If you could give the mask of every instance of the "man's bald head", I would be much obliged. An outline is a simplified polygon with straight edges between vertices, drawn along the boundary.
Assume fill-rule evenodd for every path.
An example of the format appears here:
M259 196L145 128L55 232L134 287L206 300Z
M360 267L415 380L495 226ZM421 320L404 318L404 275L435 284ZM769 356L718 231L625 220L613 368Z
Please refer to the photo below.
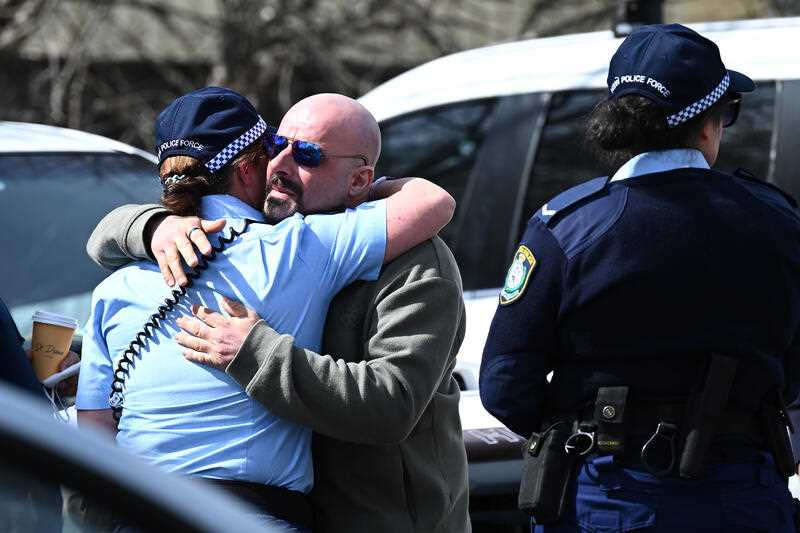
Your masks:
M302 124L314 129L322 137L335 140L330 143L338 150L344 149L354 154L358 153L366 155L370 165L375 165L379 156L381 147L381 136L378 124L372 114L361 104L355 100L343 95L331 93L323 93L308 97L298 102L287 111L282 123Z

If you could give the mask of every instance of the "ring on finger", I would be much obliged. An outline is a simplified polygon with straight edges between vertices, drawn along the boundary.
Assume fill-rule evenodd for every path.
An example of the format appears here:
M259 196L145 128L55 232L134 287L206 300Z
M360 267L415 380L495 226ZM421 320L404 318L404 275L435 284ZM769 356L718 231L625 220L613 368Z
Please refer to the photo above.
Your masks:
M186 235L187 235L187 238L191 239L191 235L193 231L198 230L202 231L203 230L199 227L195 226L191 228L190 228Z

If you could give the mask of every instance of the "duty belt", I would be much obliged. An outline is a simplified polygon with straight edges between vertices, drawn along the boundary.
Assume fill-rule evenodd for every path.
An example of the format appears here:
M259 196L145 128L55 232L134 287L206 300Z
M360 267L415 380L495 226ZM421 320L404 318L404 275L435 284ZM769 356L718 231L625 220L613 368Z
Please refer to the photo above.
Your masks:
M576 424L575 430L565 444L565 451L590 459L602 455L613 455L618 462L627 466L642 467L655 475L664 476L673 473L678 459L682 453L684 436L681 431L686 403L638 407L630 412L623 435L601 430L602 422L584 412ZM751 411L728 409L718 416L713 438L734 437L759 449L764 445L765 437L758 415ZM606 410L606 414L617 414L612 410ZM738 459L740 455L732 454Z
M712 353L691 394L672 403L658 403L631 395L629 386L607 386L598 388L594 405L563 419L574 422L574 433L565 440L565 453L575 456L613 455L615 460L630 463L632 459L653 474L661 476L676 473L687 480L700 477L708 463L715 458L711 453L722 436L733 436L754 451L762 448L771 452L782 475L788 478L795 468L788 431L794 432L779 389L775 387L758 399L758 408L751 412L731 407L730 392L740 361L737 357Z
M638 405L631 409L631 413L625 413L628 417L626 429L629 436L639 436L652 435L660 422L668 422L680 427L687 407L687 403L649 404ZM717 418L715 436L722 435L742 435L759 442L764 439L757 412L731 408L723 411ZM596 420L593 415L595 410L594 405L590 411L587 409L581 412L579 419L581 424L593 424ZM606 415L611 414L611 411L605 411Z

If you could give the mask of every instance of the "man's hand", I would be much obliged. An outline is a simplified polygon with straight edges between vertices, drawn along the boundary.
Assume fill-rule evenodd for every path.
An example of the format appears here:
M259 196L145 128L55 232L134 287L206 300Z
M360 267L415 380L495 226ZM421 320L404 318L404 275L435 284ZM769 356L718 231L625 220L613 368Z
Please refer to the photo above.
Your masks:
M255 311L236 301L224 298L222 304L223 310L228 313L228 317L204 307L193 305L192 312L196 318L179 317L177 322L183 331L177 334L175 338L180 345L188 349L183 352L185 358L191 361L207 365L224 371L228 364L233 360L251 329L261 318Z
M181 263L181 257L191 267L197 266L199 261L194 249L193 243L202 254L207 256L211 254L212 248L205 233L221 231L225 224L225 219L209 221L194 217L167 216L155 229L150 245L151 251L157 262L165 281L171 287L176 283L180 286L186 285L188 280Z

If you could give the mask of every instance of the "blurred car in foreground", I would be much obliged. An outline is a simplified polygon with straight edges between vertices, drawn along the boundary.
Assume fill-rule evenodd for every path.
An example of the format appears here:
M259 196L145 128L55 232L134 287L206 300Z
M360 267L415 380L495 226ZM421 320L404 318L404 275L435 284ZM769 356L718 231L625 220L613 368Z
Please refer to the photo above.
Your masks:
M0 295L8 306L23 335L30 335L32 312L40 309L76 317L82 325L88 319L91 291L108 273L93 263L84 251L90 232L102 217L115 207L127 203L158 202L160 191L153 155L141 150L103 137L74 130L28 123L0 122L0 221L3 226L2 249L7 259L0 263Z
M284 532L285 528L268 526L250 517L256 510L213 488L194 480L165 474L114 446L108 436L85 429L80 430L54 420L45 403L0 381L0 440L3 444L3 452L0 456L0 529L22 533L36 533L36 529L28 529L27 524L48 522L53 511L52 507L37 504L35 499L23 507L17 501L21 488L34 483L54 491L60 486L90 498L93 503L112 512L127 523L138 527L137 531L218 533L237 532ZM28 514L38 515L33 522Z
M379 120L383 135L383 148L376 175L429 177L444 187L458 200L454 220L441 232L462 269L468 327L455 372L465 391L476 391L480 358L504 276L529 217L555 194L603 173L583 145L584 121L595 105L606 96L607 63L621 41L608 31L523 41L480 48L437 59L394 78L359 99ZM745 96L737 124L725 131L717 169L730 172L742 167L800 198L800 138L796 134L800 125L800 59L795 48L800 31L800 17L689 25L718 44L727 67L746 73L758 83L758 91ZM464 431L470 463L471 504L475 521L497 520L503 510L513 520L520 467L511 465L510 452L518 458L522 439L517 437L516 452L508 444L515 436L488 414L476 414L482 408L472 392L464 393L474 417Z

